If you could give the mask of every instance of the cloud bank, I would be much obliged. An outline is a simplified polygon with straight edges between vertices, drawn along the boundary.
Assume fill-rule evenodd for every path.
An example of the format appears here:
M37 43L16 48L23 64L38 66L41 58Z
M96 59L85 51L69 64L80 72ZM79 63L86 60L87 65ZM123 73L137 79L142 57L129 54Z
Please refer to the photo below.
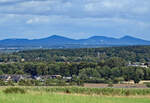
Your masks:
M150 28L150 0L0 0L0 27L1 29L0 34L2 38L20 37L31 38L38 38L47 36L55 34L66 36L74 38L83 38L88 37L94 35L98 35L115 36L120 37L124 35L128 35L137 36L145 39L150 38L149 34L150 34L149 28Z

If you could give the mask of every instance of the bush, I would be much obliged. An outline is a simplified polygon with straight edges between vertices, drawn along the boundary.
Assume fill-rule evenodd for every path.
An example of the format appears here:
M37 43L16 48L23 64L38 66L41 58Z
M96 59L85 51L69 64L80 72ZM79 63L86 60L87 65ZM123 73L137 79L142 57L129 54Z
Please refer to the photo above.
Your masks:
M62 80L60 80L55 84L58 86L66 86L66 82Z
M8 88L3 91L4 93L9 94L13 94L11 93L17 94L18 93L23 94L27 93L26 92L24 89L15 87L16 88L10 87L12 88Z
M109 83L108 86L109 87L113 87L113 83Z
M68 88L67 90L66 88L65 93L70 94L71 92Z
M14 85L13 81L8 81L7 84L7 86L15 86L15 83Z
M148 88L150 88L150 83L145 83Z
M85 81L88 83L108 83L106 82L108 81L103 78L89 78L89 79Z
M124 79L123 77L118 77L113 79L113 83L117 83L115 84L120 83L125 80Z
M6 83L2 80L0 80L0 86L6 86Z
M84 86L84 82L83 81L79 79L77 82L77 85L80 86Z
M74 86L78 84L75 82L69 82L70 87L71 86Z
M18 85L21 86L33 86L35 84L30 81L32 80L22 80L20 81L19 81Z

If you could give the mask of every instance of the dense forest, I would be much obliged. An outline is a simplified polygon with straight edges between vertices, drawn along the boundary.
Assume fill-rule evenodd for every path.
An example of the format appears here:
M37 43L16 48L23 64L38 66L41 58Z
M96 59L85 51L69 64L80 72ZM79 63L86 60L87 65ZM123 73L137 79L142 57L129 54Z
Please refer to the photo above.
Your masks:
M0 62L19 62L23 60L24 61L32 62L37 61L55 62L79 62L83 61L94 62L98 62L102 60L107 60L108 58L115 57L123 58L124 60L134 62L149 62L150 60L150 46L129 46L125 47L116 47L98 48L92 48L74 49L47 49L31 50L21 51L8 54L4 53L0 53Z
M150 80L150 68L136 67L132 66L128 66L128 62L137 62L146 63L150 62L150 46L131 46L127 47L118 47L100 48L96 48L74 49L48 49L30 50L22 51L11 53L1 53L0 56L0 75L7 74L18 74L39 75L60 75L64 77L68 77L77 78L85 82L100 83L107 83L111 82L116 83L121 81L125 81L134 80L135 83L137 83L141 80Z

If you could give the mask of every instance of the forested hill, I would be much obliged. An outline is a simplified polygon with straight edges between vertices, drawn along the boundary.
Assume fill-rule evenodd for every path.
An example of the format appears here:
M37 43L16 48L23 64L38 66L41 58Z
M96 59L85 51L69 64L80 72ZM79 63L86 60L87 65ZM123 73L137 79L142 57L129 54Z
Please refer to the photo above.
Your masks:
M149 62L150 60L150 46L129 46L125 47L116 47L98 48L92 48L74 49L48 49L30 50L17 52L9 54L0 54L0 61L3 62L7 62L31 61L41 61L58 62L79 62L83 61L96 62L102 60L106 60L112 57L119 57L123 59L128 62L128 61L137 62Z

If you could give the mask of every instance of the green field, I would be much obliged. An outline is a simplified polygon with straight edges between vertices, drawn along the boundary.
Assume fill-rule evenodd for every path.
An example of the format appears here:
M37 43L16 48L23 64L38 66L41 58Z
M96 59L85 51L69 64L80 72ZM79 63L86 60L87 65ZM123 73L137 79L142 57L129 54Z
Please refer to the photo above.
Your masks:
M130 97L132 98L128 97L112 97L90 96L83 96L71 95L59 94L43 93L31 93L27 94L0 94L0 103L150 103L150 99L145 97L145 98L143 97L141 98L137 97L139 98L134 97L136 98Z
M5 88L1 88L0 91L0 103L150 103L150 96L148 95L144 95L124 96L115 95L117 96L110 95L112 96L100 95L96 95L92 94L88 95L84 94L68 93L58 92L58 91L54 93L55 92L48 91L44 91L46 90L39 88L41 89L34 88L30 89L29 88L25 94L15 93L7 93L9 94L4 93ZM26 87L25 89L27 89Z

